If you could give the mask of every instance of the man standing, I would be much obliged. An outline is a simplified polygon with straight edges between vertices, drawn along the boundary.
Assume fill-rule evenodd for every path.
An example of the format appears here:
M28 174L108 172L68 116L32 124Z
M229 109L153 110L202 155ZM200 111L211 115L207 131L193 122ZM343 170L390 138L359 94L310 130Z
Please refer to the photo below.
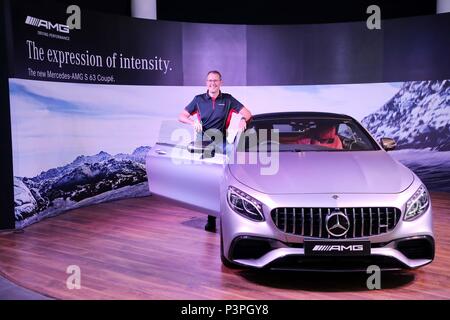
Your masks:
M246 129L247 123L251 118L251 112L231 95L220 91L222 83L222 77L219 71L214 70L207 73L206 85L207 89L206 93L195 96L193 100L186 106L179 116L179 121L188 124L192 125L196 133L204 133L210 130L216 130L220 131L225 142L227 129L233 112L241 115L242 117L239 123L239 130L242 131ZM205 230L215 233L216 227L216 218L213 216L208 216L208 221L205 226ZM195 115L198 117L199 123L189 118Z

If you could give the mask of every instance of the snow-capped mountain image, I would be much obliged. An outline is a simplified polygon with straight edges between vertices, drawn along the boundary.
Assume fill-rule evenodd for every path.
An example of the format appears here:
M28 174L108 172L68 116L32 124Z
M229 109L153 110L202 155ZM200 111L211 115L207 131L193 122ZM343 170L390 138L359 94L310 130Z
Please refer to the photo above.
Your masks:
M22 227L48 216L55 215L63 211L81 206L122 198L149 195L145 165L145 156L151 147L144 146L138 148L131 154L118 154L114 156L102 151L92 156L79 156L72 162L66 165L48 170L32 178L24 177L14 177L16 227Z
M377 111L367 116L362 120L362 124L378 139L382 137L389 137L395 139L397 143L398 149L420 149L429 148L430 150L445 151L450 151L450 80L445 80L441 81L421 81L405 82L397 94L396 94L385 104Z
M396 140L398 151L389 152L393 157L412 170L421 178L429 190L450 192L450 80L440 81L421 81L405 82L397 93L377 111L363 118L362 123L377 140L382 137L389 137Z

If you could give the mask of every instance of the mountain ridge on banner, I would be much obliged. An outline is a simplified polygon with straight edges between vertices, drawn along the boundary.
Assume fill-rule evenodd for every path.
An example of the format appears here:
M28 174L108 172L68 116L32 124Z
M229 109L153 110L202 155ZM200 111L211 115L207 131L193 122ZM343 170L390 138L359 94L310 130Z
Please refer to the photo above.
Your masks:
M383 137L389 137L396 140L398 149L423 149L427 148L438 151L450 151L450 80L435 80L433 81L419 81L405 82L397 94L396 94L385 104L380 109L364 118L361 122L377 140Z
M147 178L145 167L145 156L151 147L142 146L135 149L132 154L121 153L113 156L103 150L92 156L79 155L73 162L66 165L48 170L32 178L22 177L14 177L15 201L15 213L16 221L21 227L40 220L45 216L54 215L73 208L98 202L128 197L148 195Z

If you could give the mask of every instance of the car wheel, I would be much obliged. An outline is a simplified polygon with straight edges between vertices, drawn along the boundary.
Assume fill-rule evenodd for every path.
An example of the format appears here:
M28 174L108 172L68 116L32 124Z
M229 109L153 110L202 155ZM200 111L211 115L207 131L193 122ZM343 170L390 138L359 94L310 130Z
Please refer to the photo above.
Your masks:
M222 264L228 268L232 269L236 269L240 268L238 265L230 261L225 257L224 252L223 240L222 229L222 225L221 223L220 230L220 248L221 260Z

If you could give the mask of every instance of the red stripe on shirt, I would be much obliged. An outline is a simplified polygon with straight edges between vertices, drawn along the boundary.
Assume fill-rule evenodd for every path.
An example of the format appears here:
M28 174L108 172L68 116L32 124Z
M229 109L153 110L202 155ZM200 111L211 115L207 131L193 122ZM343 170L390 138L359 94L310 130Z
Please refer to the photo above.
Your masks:
M200 113L196 111L198 110L195 111L189 115L194 116L196 113L197 115L197 119L198 117L199 122L201 122L201 119L200 114Z

